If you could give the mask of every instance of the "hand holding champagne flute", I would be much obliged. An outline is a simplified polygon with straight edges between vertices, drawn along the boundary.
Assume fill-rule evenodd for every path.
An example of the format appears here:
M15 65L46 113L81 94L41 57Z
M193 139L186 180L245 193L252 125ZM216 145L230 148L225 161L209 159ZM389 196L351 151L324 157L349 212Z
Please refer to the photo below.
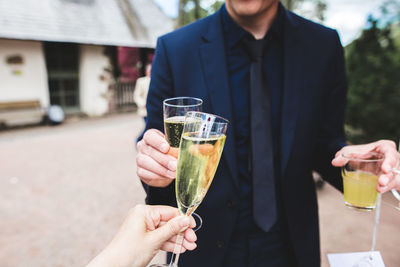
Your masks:
M177 97L164 100L163 107L163 116L166 135L157 129L149 129L144 133L143 137L137 144L137 154L136 158L137 168L137 174L142 182L149 186L163 188L171 184L176 176L176 169L179 143L183 126L184 117L187 111L201 111L202 99L187 97Z
M220 160L225 142L228 123L226 119L218 116L201 112L192 112L186 114L179 151L177 170L177 175L175 185L176 197L179 211L181 215L190 216L200 204L205 196L212 182ZM173 255L169 265L152 265L152 267L163 266L177 267L183 239L182 235L178 235Z
M225 142L228 121L221 117L210 114L199 112L188 112L186 116L178 157L177 176L175 186L176 196L179 212L183 215L190 216L200 204L205 196L210 186L213 179L220 160ZM174 249L174 253L169 267L177 267L181 247L182 237Z

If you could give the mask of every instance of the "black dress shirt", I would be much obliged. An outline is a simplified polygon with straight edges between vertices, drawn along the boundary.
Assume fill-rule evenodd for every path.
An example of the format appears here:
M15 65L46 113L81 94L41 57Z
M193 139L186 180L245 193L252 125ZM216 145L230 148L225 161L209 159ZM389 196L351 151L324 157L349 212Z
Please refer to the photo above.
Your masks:
M249 169L250 143L250 113L249 105L250 75L250 67L251 61L242 43L242 39L251 34L246 31L234 22L227 12L224 5L222 8L222 23L224 34L226 60L228 73L229 85L231 92L233 108L233 124L235 135L238 172L240 180L239 205L239 217L237 222L235 232L243 234L250 234L262 231L255 225L252 214L252 181ZM281 101L283 93L283 35L284 11L282 6L279 6L278 14L264 38L268 39L268 44L264 53L264 71L270 91L272 123L272 130L275 174L275 178L278 184L280 169L280 143L281 109ZM277 230L280 226L277 224L271 230ZM279 195L277 191L277 199Z

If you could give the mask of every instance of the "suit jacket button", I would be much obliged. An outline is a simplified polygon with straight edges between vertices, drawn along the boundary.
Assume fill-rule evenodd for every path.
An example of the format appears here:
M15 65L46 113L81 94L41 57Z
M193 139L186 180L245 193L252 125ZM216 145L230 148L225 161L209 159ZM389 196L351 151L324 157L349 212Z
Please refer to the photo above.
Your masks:
M217 243L217 247L221 249L222 248L224 248L224 243L222 241L218 240Z

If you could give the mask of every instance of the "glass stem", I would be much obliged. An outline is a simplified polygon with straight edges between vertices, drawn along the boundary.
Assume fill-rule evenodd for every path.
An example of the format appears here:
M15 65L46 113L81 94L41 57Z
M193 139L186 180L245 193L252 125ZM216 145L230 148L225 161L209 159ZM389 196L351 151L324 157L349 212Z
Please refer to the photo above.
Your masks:
M183 235L184 233L182 232L177 235L176 243L175 244L174 249L169 266L170 267L178 267L178 263L181 249L184 237Z
M379 192L378 194L376 206L375 220L373 234L372 243L370 251L374 251L375 249L377 234L379 222L380 215L381 203L381 195Z

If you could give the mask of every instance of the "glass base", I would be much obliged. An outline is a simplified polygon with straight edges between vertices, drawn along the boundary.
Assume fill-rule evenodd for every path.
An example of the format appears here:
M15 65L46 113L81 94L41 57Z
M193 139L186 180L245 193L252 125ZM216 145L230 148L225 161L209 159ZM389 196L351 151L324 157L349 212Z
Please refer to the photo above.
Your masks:
M350 208L353 209L360 211L371 211L375 209L375 206L366 206L368 207L360 206L356 206L352 204L345 201L345 205Z
M153 264L148 267L167 267L170 265L168 264Z

